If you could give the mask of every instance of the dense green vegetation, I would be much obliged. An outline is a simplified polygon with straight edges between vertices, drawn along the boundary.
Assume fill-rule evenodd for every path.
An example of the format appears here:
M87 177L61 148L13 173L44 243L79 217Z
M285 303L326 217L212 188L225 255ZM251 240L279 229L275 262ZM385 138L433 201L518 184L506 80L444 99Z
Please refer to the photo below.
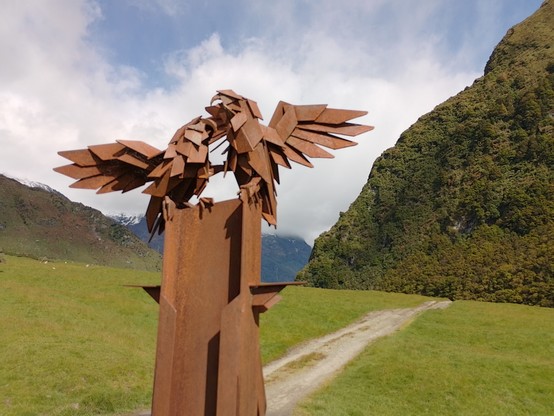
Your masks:
M149 407L153 376L158 308L157 304L140 289L123 287L128 284L156 284L160 278L160 273L140 272L127 269L115 269L68 262L44 262L5 255L5 262L0 263L0 314L3 318L0 325L0 415L5 416L45 415L58 416L113 415ZM262 318L262 349L264 362L278 357L294 344L335 330L346 325L369 310L414 306L426 300L421 296L368 292L331 291L311 288L291 287L284 291L284 300Z
M554 306L554 92L554 3L547 1L535 14L509 31L492 55L485 69L485 75L464 91L440 105L402 134L397 144L376 160L367 183L358 198L331 229L316 240L310 263L297 277L321 288L374 289L448 297L452 299L469 299Z
M445 415L459 416L468 415L554 415L554 310L550 309L510 304L503 305L460 300L444 310L428 311L402 331L378 341L370 346L356 359L329 385L318 392L293 414L302 415L362 416L371 415Z

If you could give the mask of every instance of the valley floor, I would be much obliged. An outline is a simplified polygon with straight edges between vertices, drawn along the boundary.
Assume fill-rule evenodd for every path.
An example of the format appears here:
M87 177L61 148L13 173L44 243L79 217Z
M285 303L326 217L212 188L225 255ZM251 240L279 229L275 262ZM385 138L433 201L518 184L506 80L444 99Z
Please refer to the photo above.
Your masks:
M419 306L412 308L393 309L370 312L357 321L335 332L316 339L311 340L291 349L286 355L264 366L264 376L266 383L266 393L268 404L266 416L291 416L296 404L318 389L335 375L350 361L363 351L370 343L379 338L391 334L411 322L418 314L430 309L444 309L450 305L451 301L428 301ZM150 413L145 411L133 416L150 416Z
M420 313L429 309L442 309L449 306L450 301L431 301L414 308L396 309L371 312L356 322L336 332L310 341L291 350L287 355L264 366L264 375L266 382L266 394L268 402L267 416L290 416L297 403L320 387L337 373L346 364L360 353L370 343L380 337L391 334L408 323Z

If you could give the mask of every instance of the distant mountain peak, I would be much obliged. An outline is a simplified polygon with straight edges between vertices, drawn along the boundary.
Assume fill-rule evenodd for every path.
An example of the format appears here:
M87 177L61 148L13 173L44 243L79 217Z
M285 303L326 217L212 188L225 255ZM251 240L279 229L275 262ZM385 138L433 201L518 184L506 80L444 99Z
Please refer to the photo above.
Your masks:
M27 187L37 189L41 189L51 193L55 193L59 194L59 192L47 185L39 182L33 181L27 179L15 177L5 173L0 174L4 176L7 178L12 179Z
M118 223L125 226L131 226L139 224L143 221L144 215L145 214L141 214L131 215L123 213L118 213L120 214L108 215L108 217L112 219Z

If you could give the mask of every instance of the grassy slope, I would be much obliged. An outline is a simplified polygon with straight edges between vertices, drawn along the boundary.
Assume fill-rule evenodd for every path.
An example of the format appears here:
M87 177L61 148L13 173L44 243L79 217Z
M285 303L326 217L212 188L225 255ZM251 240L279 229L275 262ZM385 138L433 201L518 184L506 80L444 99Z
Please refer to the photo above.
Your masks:
M554 310L550 309L509 304L495 304L460 301L443 311L429 311L403 331L379 341L371 346L328 386L297 410L298 415L485 415L554 415Z
M159 274L120 269L113 269L74 263L42 263L30 259L5 256L7 263L0 263L0 314L3 318L0 325L0 412L1 416L26 415L101 415L117 414L149 406L153 373L158 306L139 289L122 287L126 284L154 284L159 281ZM265 362L285 352L291 345L342 327L365 312L376 309L412 306L424 301L424 297L370 292L341 292L304 288L289 288L284 295L284 301L262 317L262 345Z
M98 210L71 201L59 193L39 188L31 188L0 174L0 252L39 259L59 259L143 270L157 271L161 269L161 256L123 226L106 217Z

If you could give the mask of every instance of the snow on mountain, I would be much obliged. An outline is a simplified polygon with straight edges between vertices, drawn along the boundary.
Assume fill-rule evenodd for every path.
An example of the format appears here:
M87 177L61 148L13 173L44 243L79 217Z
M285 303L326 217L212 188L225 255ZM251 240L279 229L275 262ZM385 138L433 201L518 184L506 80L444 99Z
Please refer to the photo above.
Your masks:
M130 215L123 213L118 213L120 214L108 215L108 216L115 221L120 224L128 227L131 226L139 224L143 220L144 216L143 214L131 215Z
M45 184L39 182L31 181L30 180L16 177L10 175L5 173L1 174L6 177L14 180L22 184L31 188L35 188L42 189L48 192L55 193L59 194L59 192Z

